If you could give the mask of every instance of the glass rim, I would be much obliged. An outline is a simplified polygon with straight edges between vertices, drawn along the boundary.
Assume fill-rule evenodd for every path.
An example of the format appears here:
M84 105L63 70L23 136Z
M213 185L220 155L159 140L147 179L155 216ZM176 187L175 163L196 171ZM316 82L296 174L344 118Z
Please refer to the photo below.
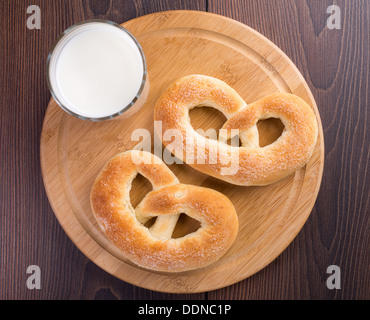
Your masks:
M143 50L141 46L135 37L125 28L119 24L109 20L99 19L92 19L88 20L84 20L74 24L63 31L58 37L54 43L48 55L46 65L46 73L47 83L51 94L53 98L62 109L69 114L83 120L96 121L102 121L112 119L124 113L130 109L134 105L141 95L143 93L145 85L147 81L147 66L145 56ZM115 27L126 33L134 42L138 49L141 56L143 67L143 75L141 85L138 91L135 96L128 105L125 106L119 111L107 116L99 117L94 117L84 116L75 112L71 110L61 102L54 90L50 78L50 65L51 59L56 48L63 38L68 34L79 27L90 23L98 23L107 24Z

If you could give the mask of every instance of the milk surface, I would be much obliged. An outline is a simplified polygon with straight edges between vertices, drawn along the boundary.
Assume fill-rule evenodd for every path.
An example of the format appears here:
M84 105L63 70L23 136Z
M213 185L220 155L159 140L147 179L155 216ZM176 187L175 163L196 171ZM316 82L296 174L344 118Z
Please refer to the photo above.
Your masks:
M56 84L64 104L72 111L80 115L93 118L108 116L116 113L128 106L138 93L142 83L144 70L143 61L140 51L131 37L117 27L101 23L94 23L69 38L61 49L57 59L55 72Z

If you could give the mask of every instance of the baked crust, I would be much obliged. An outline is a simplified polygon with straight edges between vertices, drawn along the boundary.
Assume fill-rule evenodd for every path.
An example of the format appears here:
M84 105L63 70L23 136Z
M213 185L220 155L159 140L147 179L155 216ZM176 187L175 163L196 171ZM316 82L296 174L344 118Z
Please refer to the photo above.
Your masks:
M214 177L236 185L249 186L271 184L290 175L307 163L311 157L317 140L318 132L317 120L313 111L307 103L296 95L285 93L276 93L265 97L249 105L229 86L225 82L212 77L201 75L190 75L177 80L161 95L155 107L154 120L161 121L161 131L157 132L165 146L171 145L171 150L182 150L177 157L197 170ZM218 141L205 138L195 131L190 122L189 110L198 106L208 106L216 108L226 116L227 120L220 132ZM285 127L281 136L273 143L264 147L260 147L257 126L258 119L280 118ZM225 142L234 136L233 129L239 131L239 136L242 143L242 147L230 146ZM179 139L172 141L166 141L162 135L169 130L177 130ZM226 170L229 162L231 166L237 156L237 167L230 171ZM216 159L211 148L218 148ZM195 143L189 145L189 140ZM187 159L196 159L192 162Z
M180 272L204 267L216 261L223 256L235 240L238 230L238 219L233 205L227 197L212 189L190 185L181 184L169 168L157 157L150 153L141 151L128 151L117 155L108 161L97 177L93 185L90 198L93 213L98 223L110 241L121 250L126 257L137 265L147 269L165 272ZM153 190L147 194L135 210L130 203L130 195L131 184L138 172L152 182ZM200 228L196 231L180 238L170 238L180 213L184 213L200 222ZM143 224L153 217L157 217L156 221L149 229Z

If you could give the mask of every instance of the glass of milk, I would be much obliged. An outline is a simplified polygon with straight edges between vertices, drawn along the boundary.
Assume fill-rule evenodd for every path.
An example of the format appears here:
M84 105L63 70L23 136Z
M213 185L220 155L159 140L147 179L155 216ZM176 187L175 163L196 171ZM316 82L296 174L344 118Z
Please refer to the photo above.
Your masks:
M98 121L112 119L119 116L125 118L136 112L144 103L148 94L149 86L145 57L141 46L132 34L120 25L110 21L102 20L89 20L78 23L69 28L60 36L49 55L47 61L47 80L52 95L60 107L70 114L84 120Z

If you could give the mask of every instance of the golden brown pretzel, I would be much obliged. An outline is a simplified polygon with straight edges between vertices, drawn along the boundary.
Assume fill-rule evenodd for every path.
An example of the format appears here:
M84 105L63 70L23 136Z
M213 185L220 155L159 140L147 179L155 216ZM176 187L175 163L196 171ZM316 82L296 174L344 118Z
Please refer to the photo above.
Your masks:
M238 219L234 208L230 200L222 194L214 190L197 186L180 184L177 178L167 166L157 157L150 153L141 151L128 151L119 154L108 161L94 182L91 194L91 203L93 212L99 225L111 241L123 252L125 256L139 266L152 270L168 272L177 272L195 269L211 264L225 254L235 239L238 229ZM135 210L130 203L130 195L131 184L138 172L152 182L153 190L147 194ZM200 222L201 226L197 231L176 239L171 237L180 213L184 213ZM152 217L157 217L155 222L149 229L143 224Z
M160 121L161 127L158 133L166 147L170 145L175 150L183 150L175 156L200 171L233 184L246 186L255 185L266 185L277 181L291 174L306 164L312 155L317 140L318 128L314 112L307 103L297 96L285 93L278 93L270 95L248 105L244 101L234 90L221 80L203 75L191 75L179 79L166 90L159 99L155 107L154 120ZM226 116L227 120L220 132L220 141L205 138L195 131L190 123L189 110L198 106L208 106L216 108ZM273 143L264 147L260 147L257 126L258 120L268 118L280 118L285 127L281 136ZM235 134L233 130L239 133L242 146L230 146L225 142ZM163 138L165 131L176 131L179 138L171 142ZM222 171L227 167L227 163L234 164L234 169L230 171ZM212 150L217 149L216 157Z

